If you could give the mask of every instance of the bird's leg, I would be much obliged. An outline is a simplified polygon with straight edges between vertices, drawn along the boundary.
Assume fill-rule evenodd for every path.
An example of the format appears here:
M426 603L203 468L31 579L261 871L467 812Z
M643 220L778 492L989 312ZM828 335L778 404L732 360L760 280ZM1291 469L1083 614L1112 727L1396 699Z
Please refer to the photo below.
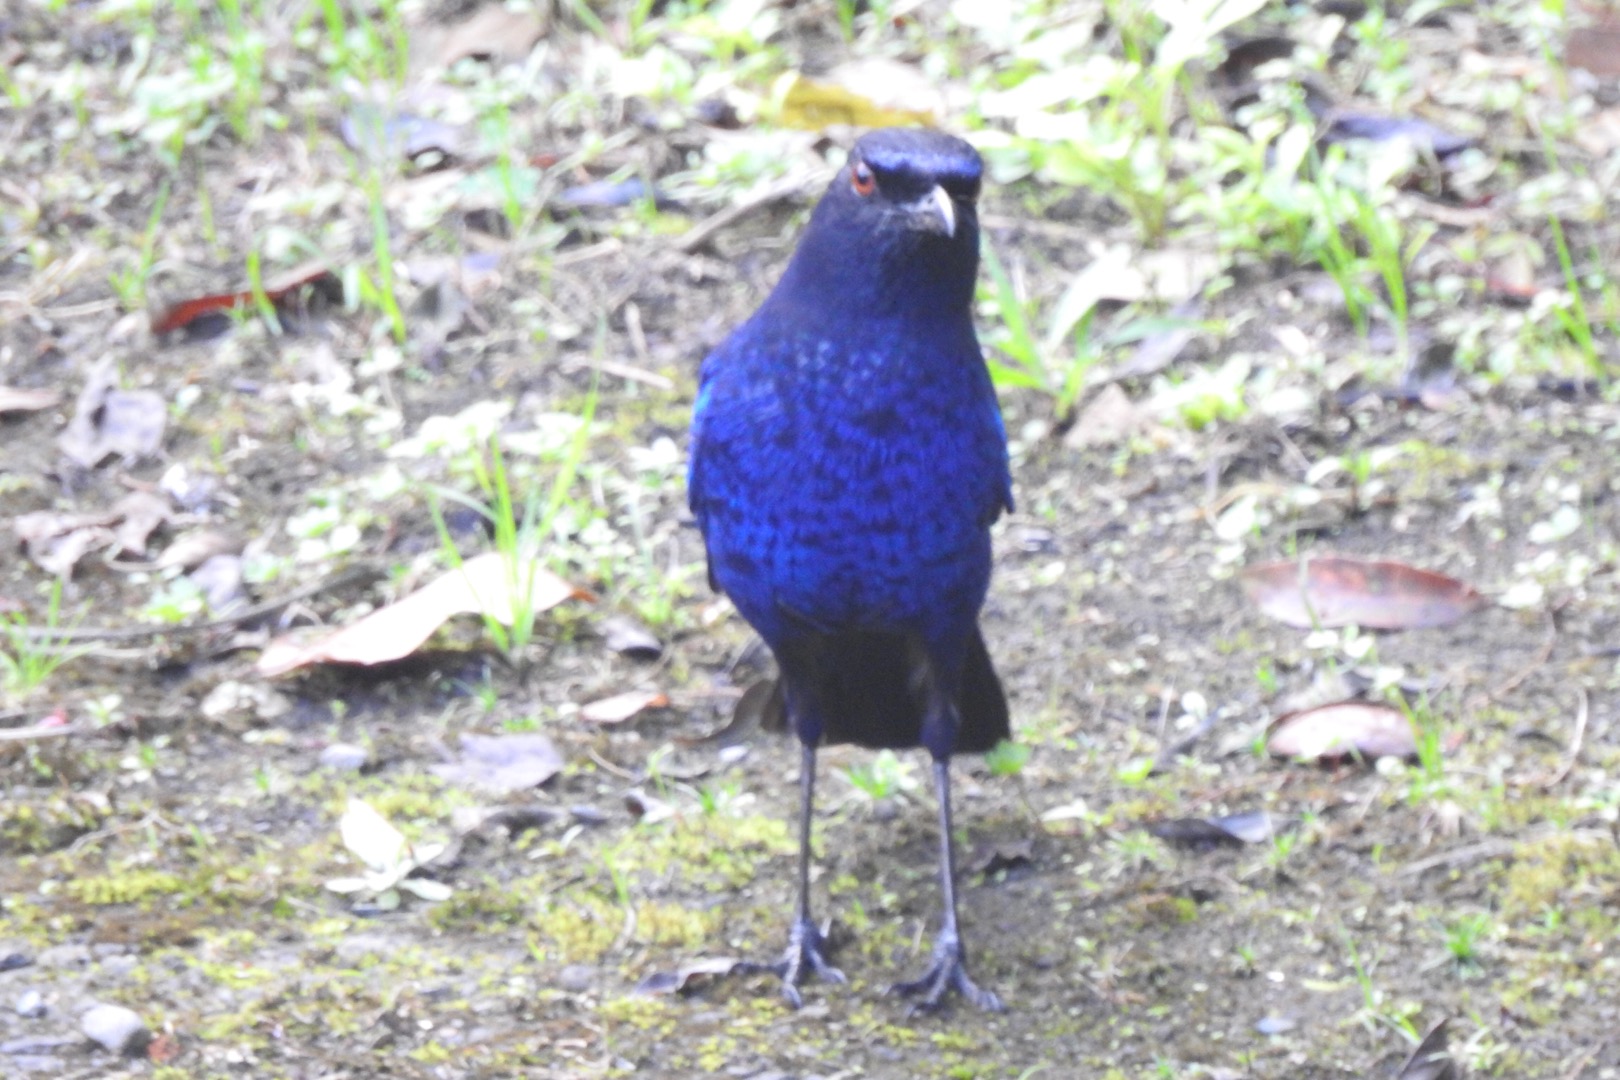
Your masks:
M891 992L919 998L915 1007L918 1011L930 1012L938 1010L950 989L958 990L969 1002L986 1011L1000 1011L1003 1007L998 995L977 986L967 974L965 952L958 926L955 893L954 856L950 800L948 759L935 759L934 775L939 807L940 843L940 869L943 910L942 927L935 941L929 969L917 979L895 984Z
M842 972L829 964L825 956L827 945L825 928L818 928L812 918L809 900L812 817L816 762L816 749L807 743L803 748L801 767L801 802L798 900L796 914L790 929L789 944L782 960L770 969L782 980L783 994L795 1008L801 1007L802 1001L798 986L808 971L827 981L842 983L846 981Z

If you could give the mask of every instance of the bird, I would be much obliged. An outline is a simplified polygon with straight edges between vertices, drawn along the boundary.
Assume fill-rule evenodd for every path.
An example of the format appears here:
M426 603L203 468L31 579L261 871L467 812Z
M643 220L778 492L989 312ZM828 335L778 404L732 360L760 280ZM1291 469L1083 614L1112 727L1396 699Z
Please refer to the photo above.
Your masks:
M774 654L778 672L773 694L801 745L797 902L783 958L768 966L795 1008L807 977L846 982L828 958L828 926L815 923L810 900L811 830L818 747L845 742L876 749L925 748L931 759L938 809L941 916L928 967L919 977L892 986L922 1011L938 1011L954 993L981 1009L1000 1010L1001 999L971 979L956 904L949 765L953 754L986 752L1009 736L1008 705L978 624L991 573L991 526L1014 505L1005 426L971 316L979 255L978 200L983 160L966 140L930 128L884 128L861 136L816 206L783 273L761 306L703 360L694 406L688 478L688 503L703 538L711 587L725 594Z

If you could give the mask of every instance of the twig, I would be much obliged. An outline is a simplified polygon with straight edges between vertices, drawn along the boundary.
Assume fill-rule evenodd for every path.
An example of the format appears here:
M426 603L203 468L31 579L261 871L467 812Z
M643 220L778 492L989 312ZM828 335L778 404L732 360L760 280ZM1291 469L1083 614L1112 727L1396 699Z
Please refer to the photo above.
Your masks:
M1606 1048L1607 1042L1601 1041L1578 1055L1571 1067L1564 1075L1563 1080L1577 1080L1590 1064Z
M1487 691L1487 701L1497 701L1519 687L1549 660L1556 643L1558 632L1556 621L1556 606L1546 610L1547 624L1547 635L1541 647L1530 663L1497 686Z
M27 626L16 629L30 643L56 644L73 641L125 641L196 634L235 627L275 613L311 597L361 581L381 577L384 573L376 566L357 566L278 598L255 605L236 613L199 623L116 628L74 627L58 628Z
M1518 848L1518 842L1502 839L1491 839L1466 847L1444 852L1405 866L1397 874L1401 877L1417 877L1434 868L1459 866L1480 861L1512 855Z
M77 734L82 729L68 725L45 727L32 725L25 727L0 729L0 744L28 742L62 737Z
M1581 753L1589 717L1589 697L1584 687L1578 689L1579 701L1572 741L1563 763L1555 774L1539 785L1545 790L1549 790L1558 785L1570 775Z
M775 203L795 196L825 181L827 173L819 170L813 173L803 173L788 177L758 192L753 195L706 218L682 235L675 245L681 253L691 253L708 244L715 235L760 210Z

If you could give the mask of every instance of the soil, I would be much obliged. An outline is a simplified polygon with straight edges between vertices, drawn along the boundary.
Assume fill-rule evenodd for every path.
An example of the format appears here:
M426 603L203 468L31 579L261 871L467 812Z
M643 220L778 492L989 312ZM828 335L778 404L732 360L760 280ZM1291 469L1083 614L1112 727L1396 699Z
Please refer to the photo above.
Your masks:
M969 757L955 763L963 926L976 979L1009 1003L1006 1012L913 1015L885 988L924 966L937 918L935 818L925 761L906 759L876 795L857 784L873 755L844 747L822 752L814 895L848 985L809 984L795 1012L765 975L685 973L696 960L773 958L783 945L793 896L798 749L782 735L728 726L740 689L769 668L746 628L704 585L700 541L685 519L679 457L646 463L684 438L698 362L765 295L815 193L763 204L690 254L663 227L625 225L631 211L559 216L555 246L539 255L475 231L415 233L400 260L500 248L498 277L462 287L473 316L436 341L420 308L398 350L376 311L313 310L274 333L251 317L211 340L150 336L107 286L144 234L155 202L150 151L71 131L72 108L44 98L15 114L8 179L34 210L8 210L0 384L62 391L59 407L0 417L4 514L101 511L132 491L164 491L176 514L145 553L155 559L189 529L218 530L248 554L250 603L336 583L258 619L174 634L151 611L175 574L133 558L80 560L62 595L82 652L0 713L15 731L56 716L68 733L0 744L0 960L0 1071L9 1076L1290 1077L1395 1077L1418 1035L1446 1017L1455 1054L1478 1076L1588 1078L1620 1074L1620 851L1616 847L1616 489L1611 475L1620 408L1580 380L1466 377L1441 401L1341 393L1352 368L1373 388L1396 377L1384 326L1363 338L1318 272L1250 264L1206 300L1212 326L1175 360L1174 377L1244 354L1305 394L1288 410L1254 406L1196 429L1160 417L1128 437L1087 444L1037 392L1005 393L1019 510L996 527L997 575L982 623L1030 760L1006 776ZM554 529L560 569L599 597L547 611L515 663L465 619L407 661L258 677L258 650L287 626L352 620L416 587L441 546L428 485L477 493L449 456L405 460L408 482L368 495L400 437L485 400L513 403L507 434L544 430L549 414L595 411L586 462ZM1524 608L1490 604L1451 626L1330 641L1268 620L1246 601L1235 574L1245 564L1327 551L1399 560L1465 579L1493 599L1534 580L1545 595ZM246 147L221 134L172 173L151 302L238 287L215 229L249 229L263 197L343 173L337 138L293 124ZM1264 754L1267 725L1292 707L1369 691L1387 682L1442 733L1440 762L1286 763ZM988 239L1051 297L1086 260L1084 242L1132 235L1116 211L1074 199L1035 215L1028 184L987 191ZM162 394L169 425L159 454L76 467L56 444L92 365L110 355L128 387ZM364 799L415 840L451 843L423 872L454 889L442 902L335 894L324 883L357 872L337 826L350 798ZM537 789L491 796L439 776L462 734L539 730L567 764ZM78 55L128 56L123 24L65 11L57 34L16 15L17 47L68 70ZM305 223L339 268L371 257L364 198L349 192ZM157 1038L122 1061L80 1037L78 1016L97 1000L133 1007ZM1259 843L1179 843L1154 836L1167 822L1267 812L1278 836ZM43 624L50 575L13 548L0 587L20 623ZM336 507L359 540L312 556L288 526L316 506ZM609 726L580 719L578 706L629 689L661 689L670 703ZM650 169L683 154L666 135L632 128L609 163ZM614 653L603 636L612 616L645 622L663 646L656 660ZM1399 448L1359 484L1311 465ZM514 481L547 491L558 457L512 457ZM321 751L338 742L365 748L360 772L323 766ZM1296 328L1326 363L1302 372L1278 327ZM484 541L474 514L450 513L447 528L469 553ZM1537 529L1568 504L1581 514L1573 536ZM677 993L646 992L650 976L688 974ZM1225 515L1247 498L1257 509L1251 529ZM1139 402L1155 387L1146 376L1120 384ZM488 807L525 812L473 826Z

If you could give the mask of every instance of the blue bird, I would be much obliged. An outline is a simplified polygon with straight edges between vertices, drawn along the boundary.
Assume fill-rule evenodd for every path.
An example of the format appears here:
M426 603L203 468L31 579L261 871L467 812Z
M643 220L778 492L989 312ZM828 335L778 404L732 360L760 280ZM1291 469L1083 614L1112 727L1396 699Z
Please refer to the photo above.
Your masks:
M923 129L884 129L863 136L819 203L781 280L759 309L705 360L694 412L688 500L705 540L710 578L767 643L778 663L777 699L802 744L800 846L797 909L784 959L771 967L795 1007L807 972L841 983L809 903L810 836L817 747L837 742L876 748L924 747L931 755L939 808L942 923L927 971L893 988L933 1011L953 989L981 1008L1000 1009L1000 1000L969 979L956 909L948 765L954 752L984 752L1009 735L1007 704L977 624L991 571L990 526L1012 503L1005 429L970 314L980 249L976 208L983 168L977 151L959 138Z

